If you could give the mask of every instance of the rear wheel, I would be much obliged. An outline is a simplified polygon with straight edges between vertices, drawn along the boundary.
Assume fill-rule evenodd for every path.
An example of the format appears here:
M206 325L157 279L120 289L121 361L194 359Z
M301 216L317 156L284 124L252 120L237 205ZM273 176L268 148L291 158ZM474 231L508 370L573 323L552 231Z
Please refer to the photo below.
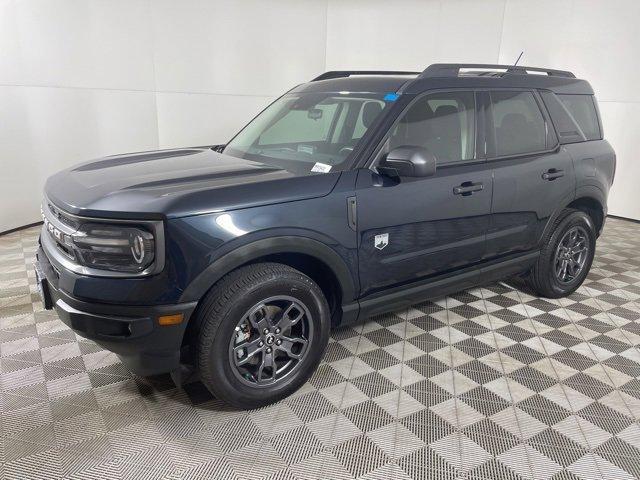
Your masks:
M213 394L231 404L241 408L255 408L284 398L302 385L317 367L328 342L330 321L328 304L320 288L308 277L295 269L280 264L264 263L243 267L226 276L209 292L198 312L201 327L198 339L198 365L203 382Z
M544 246L538 259L527 280L528 285L537 293L542 296L552 298L557 298L569 295L579 287L587 276L594 257L596 239L595 228L592 220L587 214L581 211L567 209L556 220L543 241Z

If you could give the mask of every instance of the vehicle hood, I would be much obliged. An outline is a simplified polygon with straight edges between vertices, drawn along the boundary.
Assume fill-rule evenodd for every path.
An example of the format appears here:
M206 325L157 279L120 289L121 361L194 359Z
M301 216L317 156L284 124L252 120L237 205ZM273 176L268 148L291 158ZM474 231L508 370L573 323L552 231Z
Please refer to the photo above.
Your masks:
M59 207L72 213L85 216L131 218L148 218L179 217L317 197L327 195L336 184L339 173L320 174L298 173L274 166L221 154L207 148L189 148L187 149L154 151L106 157L81 164L55 174L46 181L45 192L48 199Z

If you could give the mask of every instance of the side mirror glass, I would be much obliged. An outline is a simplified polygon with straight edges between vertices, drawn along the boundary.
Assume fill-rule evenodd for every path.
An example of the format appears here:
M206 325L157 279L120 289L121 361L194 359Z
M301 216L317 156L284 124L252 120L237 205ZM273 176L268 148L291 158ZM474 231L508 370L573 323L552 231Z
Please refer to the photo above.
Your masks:
M388 153L385 159L380 162L378 169L381 173L391 176L404 177L426 177L434 175L436 171L436 158L430 151L423 147L411 146L402 146L395 148Z

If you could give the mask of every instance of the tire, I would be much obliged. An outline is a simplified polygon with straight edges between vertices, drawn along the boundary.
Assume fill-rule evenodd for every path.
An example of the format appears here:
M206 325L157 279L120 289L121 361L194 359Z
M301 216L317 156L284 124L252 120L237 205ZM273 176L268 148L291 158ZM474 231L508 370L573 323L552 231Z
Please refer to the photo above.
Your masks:
M567 296L574 292L583 282L589 271L594 257L596 241L596 234L593 222L589 215L582 211L571 209L567 209L562 212L555 221L543 239L543 246L539 257L526 280L529 287L540 296L550 298L558 298ZM571 237L575 231L580 236L584 236L584 257L572 253L580 250L580 242L576 241L576 245L566 250L571 243ZM566 262L567 266L563 273L563 267ZM579 269L576 263L583 265ZM558 249L562 242L562 248Z
M285 265L274 263L260 263L239 268L221 279L205 297L197 314L199 328L196 359L202 382L218 398L238 408L251 409L270 404L288 396L304 384L316 369L328 344L330 325L330 311L326 299L318 285L301 272ZM276 368L269 366L274 360Z

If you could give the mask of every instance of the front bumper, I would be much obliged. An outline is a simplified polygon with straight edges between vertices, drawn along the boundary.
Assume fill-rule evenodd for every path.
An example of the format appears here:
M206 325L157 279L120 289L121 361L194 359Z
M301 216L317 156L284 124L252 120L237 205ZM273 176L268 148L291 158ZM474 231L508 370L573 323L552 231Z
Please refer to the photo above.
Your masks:
M62 321L78 334L117 354L125 365L133 372L140 375L151 375L172 372L179 368L182 342L187 324L196 306L196 302L168 305L136 306L88 302L74 297L60 288L59 281L61 272L52 265L43 249L39 248L36 257L38 276L44 280L43 295L49 302L43 302L47 306L53 307ZM182 314L183 318L181 323L173 325L158 325L158 316ZM113 282L118 280L111 279L107 282Z

